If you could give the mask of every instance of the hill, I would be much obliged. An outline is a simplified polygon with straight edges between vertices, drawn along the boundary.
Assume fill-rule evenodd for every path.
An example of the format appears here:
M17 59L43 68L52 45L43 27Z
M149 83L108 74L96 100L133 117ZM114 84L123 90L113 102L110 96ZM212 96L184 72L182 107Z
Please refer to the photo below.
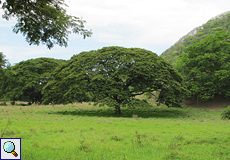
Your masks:
M198 41L198 42L211 34L213 34L217 31L221 31L222 30L228 33L230 33L230 11L223 13L211 19L206 23L201 26L195 28L187 34L179 39L175 44L161 54L160 56L166 60L171 64L174 66L175 65L177 61L177 57L182 54L186 47L193 43L194 42Z

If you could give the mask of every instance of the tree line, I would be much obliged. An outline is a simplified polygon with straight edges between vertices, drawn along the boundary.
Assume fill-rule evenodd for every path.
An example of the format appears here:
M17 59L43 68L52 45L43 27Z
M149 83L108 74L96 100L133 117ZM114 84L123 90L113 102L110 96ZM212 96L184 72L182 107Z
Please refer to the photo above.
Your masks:
M14 66L3 69L5 74L1 78L1 84L0 97L2 100L15 101L26 101L30 103L53 104L66 104L76 102L92 101L96 104L105 105L112 107L115 107L116 114L121 114L120 106L127 106L135 100L135 96L147 93L152 94L155 90L160 94L156 97L158 104L164 104L170 107L181 107L180 104L189 92L183 82L183 79L172 66L156 54L150 51L144 49L134 48L112 47L105 47L95 51L83 52L73 56L67 61L48 58L38 58L20 62Z
M83 52L73 56L68 61L49 58L38 58L20 62L14 66L10 66L2 52L0 55L0 100L9 101L25 101L30 104L34 103L45 104L64 104L76 102L94 101L97 104L107 105L116 108L116 113L120 115L120 106L128 106L134 102L136 95L147 94L153 95L154 91L159 93L156 97L158 104L164 104L170 107L181 107L180 103L186 98L192 97L198 100L204 100L211 99L217 95L229 97L230 93L230 35L222 31L218 31L204 39L193 43L186 48L185 52L179 56L177 64L173 67L161 57L150 51L144 49L134 48L112 47L105 47L95 51Z
M6 65L7 61L1 52L1 86L0 95L1 99L13 101L17 100L26 101L30 103L57 104L64 104L76 102L93 101L97 104L112 106L116 108L116 113L120 113L120 106L127 105L134 100L136 95L140 95L146 93L151 94L155 91L160 94L156 97L158 103L167 105L169 107L181 107L180 103L186 98L192 97L198 100L206 100L211 99L218 95L228 98L230 94L230 35L223 31L218 31L207 37L188 46L183 53L179 56L177 64L174 67L153 52L137 48L107 47L94 51L85 52L72 56L70 60L66 61L49 58L40 58L23 61L13 66Z

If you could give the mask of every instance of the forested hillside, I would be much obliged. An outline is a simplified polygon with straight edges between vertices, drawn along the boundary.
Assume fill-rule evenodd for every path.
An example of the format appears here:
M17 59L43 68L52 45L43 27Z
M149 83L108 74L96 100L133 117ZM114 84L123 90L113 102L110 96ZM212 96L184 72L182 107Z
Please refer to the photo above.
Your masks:
M181 38L171 47L161 54L161 57L170 62L174 67L177 61L177 57L182 54L186 47L193 43L194 42L200 41L200 40L205 38L212 34L213 34L217 31L225 31L226 33L230 33L230 12L228 11L213 18L206 23L201 26L197 27L191 31L186 35Z

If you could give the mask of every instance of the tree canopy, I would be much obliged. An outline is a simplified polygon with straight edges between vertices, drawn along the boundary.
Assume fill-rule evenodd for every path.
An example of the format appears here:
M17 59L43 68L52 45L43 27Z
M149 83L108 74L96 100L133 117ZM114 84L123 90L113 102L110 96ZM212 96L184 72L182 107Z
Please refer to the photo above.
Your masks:
M186 48L185 52L181 55L177 64L175 67L180 71L185 78L186 83L189 90L191 91L192 95L197 97L197 99L201 99L205 100L213 98L215 95L219 95L230 96L230 35L223 31L219 31L214 34L212 34L199 42L199 41L194 43Z
M63 0L6 0L2 1L0 0L0 4L2 4L2 9L4 10L4 14L2 17L7 20L10 20L11 17L14 17L18 20L13 29L13 32L17 33L21 33L26 37L26 41L31 45L38 45L41 43L46 45L50 49L56 44L60 46L67 46L67 42L69 33L71 28L73 33L77 33L83 35L83 38L90 37L92 34L92 32L84 28L84 24L86 21L74 16L68 15L64 7L67 7Z
M42 96L41 91L42 89L52 78L51 74L54 69L59 65L64 62L64 60L60 60L49 58L38 58L36 59L32 59L25 61L23 61L7 69L6 68L6 72L5 76L1 82L0 95L2 95L2 99L13 101L19 100L21 101L25 101L33 103L42 103Z
M56 104L77 102L81 102L85 100L89 94L97 104L107 105L116 108L116 114L121 114L120 106L125 105L134 100L136 95L140 95L149 92L158 91L159 95L156 102L165 104L169 107L181 107L180 104L188 92L185 87L182 77L173 69L171 65L164 61L163 59L152 52L144 49L134 48L112 47L106 47L95 51L83 52L74 56L66 63L57 67L52 74L53 78L43 89L43 103L47 104L51 103Z

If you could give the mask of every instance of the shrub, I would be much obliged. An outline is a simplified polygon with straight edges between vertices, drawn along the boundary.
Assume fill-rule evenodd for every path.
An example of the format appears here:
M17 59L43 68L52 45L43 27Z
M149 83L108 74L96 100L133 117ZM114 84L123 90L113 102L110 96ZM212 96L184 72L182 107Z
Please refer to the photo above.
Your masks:
M228 106L223 112L221 115L222 115L222 119L230 119L230 106Z
M15 101L11 101L10 103L11 105L15 105Z

